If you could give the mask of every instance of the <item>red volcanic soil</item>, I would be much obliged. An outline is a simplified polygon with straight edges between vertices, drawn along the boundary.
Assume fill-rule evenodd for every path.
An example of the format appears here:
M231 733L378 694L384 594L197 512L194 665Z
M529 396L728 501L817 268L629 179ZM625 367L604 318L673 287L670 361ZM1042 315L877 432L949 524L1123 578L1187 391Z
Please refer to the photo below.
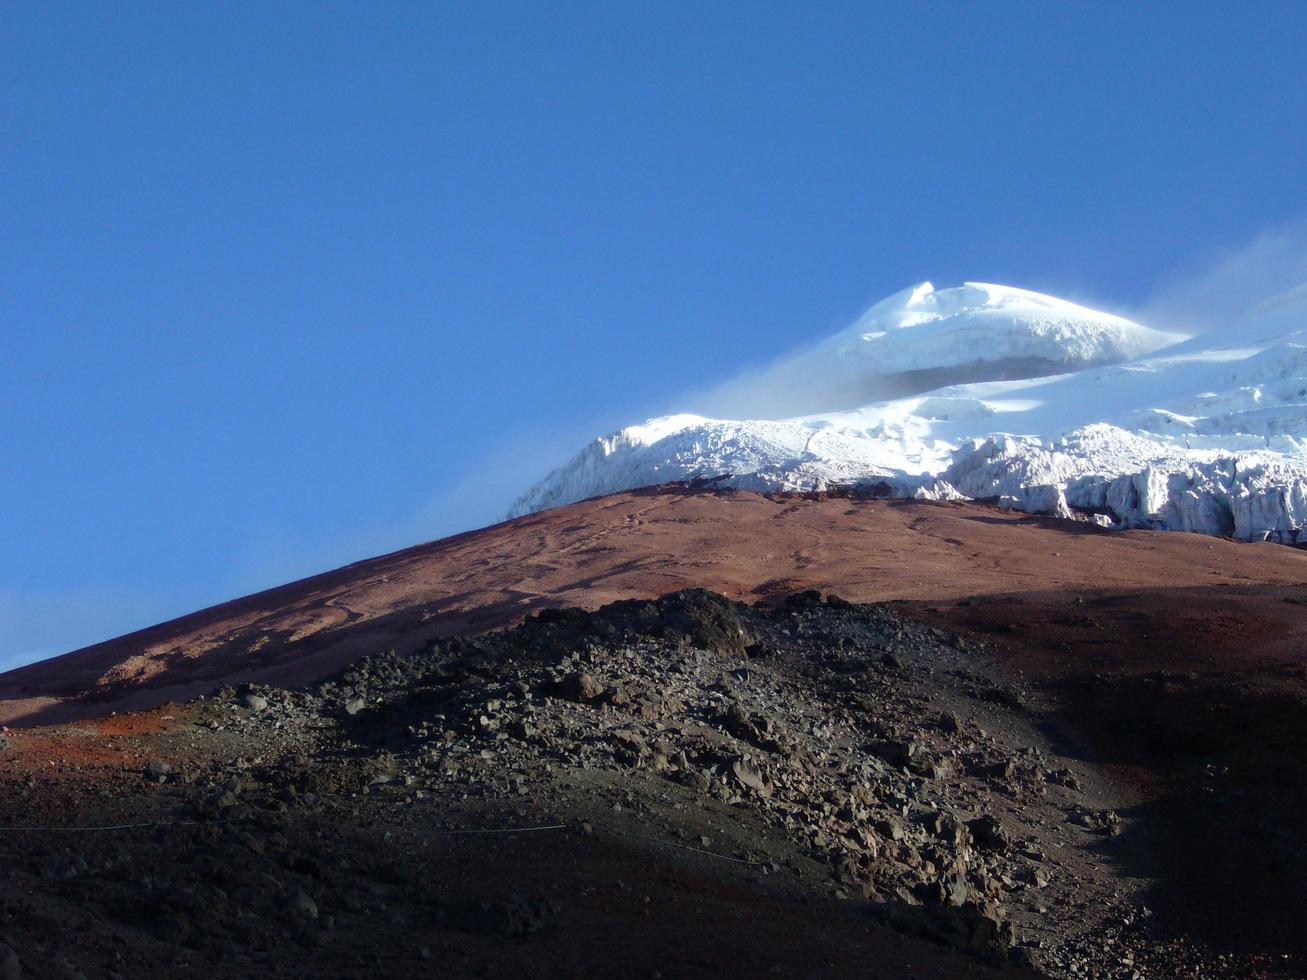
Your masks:
M303 683L325 676L357 657L386 649L413 650L435 636L503 627L546 605L595 606L699 585L741 599L771 598L814 587L854 601L909 600L924 617L1005 638L1027 668L1041 672L1145 660L1150 669L1194 670L1206 664L1295 659L1307 638L1307 574L1307 552L1178 533L1109 532L1084 524L1018 514L973 504L786 497L665 487L591 500L368 560L205 610L0 676L0 725L56 723L192 697L228 681Z

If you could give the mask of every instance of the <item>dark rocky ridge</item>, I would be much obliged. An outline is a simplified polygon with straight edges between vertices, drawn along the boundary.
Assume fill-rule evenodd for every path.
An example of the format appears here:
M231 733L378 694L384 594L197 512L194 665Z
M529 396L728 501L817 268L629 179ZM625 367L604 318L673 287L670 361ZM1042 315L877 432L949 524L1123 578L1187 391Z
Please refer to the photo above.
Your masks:
M510 632L437 641L416 654L367 657L325 683L298 690L245 685L156 715L161 731L10 733L4 758L0 845L9 885L0 908L0 938L31 975L155 976L201 965L214 976L277 975L780 975L953 976L1036 970L1055 976L1247 975L1268 965L1246 950L1208 950L1168 910L1144 908L1138 828L1116 814L1134 801L1093 767L1062 755L1043 731L1039 695L997 678L985 649L887 610L801 592L780 607L746 606L698 589L651 601L622 601L596 612L549 609ZM29 832L32 826L115 828Z

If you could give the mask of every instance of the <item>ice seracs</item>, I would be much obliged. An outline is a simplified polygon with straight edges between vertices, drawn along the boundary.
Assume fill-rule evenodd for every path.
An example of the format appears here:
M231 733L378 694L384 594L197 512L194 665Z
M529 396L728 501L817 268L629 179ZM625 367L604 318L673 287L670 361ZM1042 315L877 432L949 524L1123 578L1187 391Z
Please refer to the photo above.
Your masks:
M641 485L700 478L757 490L813 490L843 484L901 496L995 500L1023 510L1055 513L1120 526L1174 529L1293 543L1307 539L1307 288L1289 291L1225 329L1188 339L1026 290L972 283L941 291L923 283L877 304L848 329L802 355L722 389L724 397L765 401L743 421L678 414L629 427L597 440L522 496L512 508L515 515ZM911 394L847 403L857 390L881 390L891 382L911 389ZM774 406L797 403L816 407L782 419Z

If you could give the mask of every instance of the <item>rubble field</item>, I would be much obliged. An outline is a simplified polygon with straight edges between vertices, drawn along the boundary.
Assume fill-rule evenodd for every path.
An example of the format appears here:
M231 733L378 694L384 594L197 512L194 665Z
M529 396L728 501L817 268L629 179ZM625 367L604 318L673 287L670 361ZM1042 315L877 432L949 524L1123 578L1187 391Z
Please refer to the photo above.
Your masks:
M9 731L0 738L0 977L134 978L203 969L212 976L953 976L1154 977L1274 974L1274 961L1210 946L1166 908L1149 909L1148 829L1133 826L1134 790L1072 754L1049 723L1040 695L994 667L987 646L876 606L803 591L778 604L747 605L694 589L587 610L552 608L500 633L436 640L414 655L379 652L310 687L229 686L191 702L52 728Z

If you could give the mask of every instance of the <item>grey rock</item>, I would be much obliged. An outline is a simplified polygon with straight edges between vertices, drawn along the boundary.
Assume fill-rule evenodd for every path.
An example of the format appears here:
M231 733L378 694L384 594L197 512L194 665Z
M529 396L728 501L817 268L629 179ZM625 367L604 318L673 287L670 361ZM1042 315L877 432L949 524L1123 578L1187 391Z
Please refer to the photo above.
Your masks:
M1071 821L1092 831L1109 835L1115 835L1120 833L1120 818L1113 810L1091 810L1079 808L1071 813Z
M745 787L753 790L763 796L770 796L772 789L759 768L752 761L745 757L740 757L731 764L731 771L738 783Z
M894 815L888 815L875 820L872 825L877 834L892 841L897 842L904 838L906 830L902 819Z
M906 767L912 759L919 757L925 750L921 744L913 741L895 740L876 742L870 747L873 753L891 765L898 767Z
M595 700L604 692L604 688L593 675L586 672L574 672L564 677L555 684L553 692L557 696L566 700L577 702L585 702Z
M985 815L967 822L967 827L970 831L977 847L985 851L999 853L1006 852L1011 846L1010 839L999 821L991 815Z
M147 778L153 781L161 783L167 779L172 770L171 764L164 760L155 759L150 761L144 768L144 773Z
M1014 964L1039 973L1047 972L1047 960L1043 953L1036 947L1026 945L1016 947L1011 950L1010 958Z
M965 878L961 873L955 872L940 879L936 884L938 899L940 903L954 907L961 907L969 899L970 891Z
M1045 773L1044 777L1047 782L1066 787L1070 789L1077 790L1082 789L1079 781L1073 772L1069 769L1065 768L1052 770Z
M320 914L315 901L303 891L298 891L289 898L286 909L291 918L302 921L316 920Z
M721 723L730 734L759 748L769 751L777 751L782 747L778 739L778 727L773 718L767 715L748 712L737 703L732 705L721 715Z

